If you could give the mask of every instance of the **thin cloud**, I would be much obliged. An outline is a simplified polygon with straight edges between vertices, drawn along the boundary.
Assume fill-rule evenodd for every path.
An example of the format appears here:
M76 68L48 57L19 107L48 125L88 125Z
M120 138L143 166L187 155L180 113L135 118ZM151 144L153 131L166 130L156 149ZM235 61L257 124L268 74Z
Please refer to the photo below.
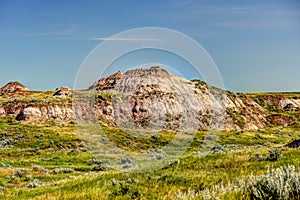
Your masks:
M97 38L88 38L91 40L103 41L104 40L121 41L161 41L161 39L151 38L99 38L95 37Z
M124 38L108 37L71 37L67 38L61 38L64 39L69 39L80 40L84 40L101 41L163 41L163 40L156 38Z
M79 26L77 25L72 25L68 27L60 30L48 31L40 31L26 32L22 32L21 34L22 36L31 37L46 36L59 37L68 36L76 33L78 29Z

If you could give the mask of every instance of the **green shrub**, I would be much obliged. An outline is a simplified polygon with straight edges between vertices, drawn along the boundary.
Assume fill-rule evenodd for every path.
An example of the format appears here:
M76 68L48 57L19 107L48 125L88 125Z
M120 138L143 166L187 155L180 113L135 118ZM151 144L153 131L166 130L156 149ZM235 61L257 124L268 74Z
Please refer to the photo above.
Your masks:
M278 149L271 149L270 151L269 149L269 154L266 159L268 161L279 161L277 160L281 159L282 155L281 151Z

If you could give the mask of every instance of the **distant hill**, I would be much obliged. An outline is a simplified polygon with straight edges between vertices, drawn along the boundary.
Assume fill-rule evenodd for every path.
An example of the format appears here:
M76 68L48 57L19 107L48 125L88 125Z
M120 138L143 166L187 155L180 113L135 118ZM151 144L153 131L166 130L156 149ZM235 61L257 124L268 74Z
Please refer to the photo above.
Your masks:
M3 94L8 94L19 93L23 93L29 91L29 89L22 84L16 81L12 82L10 82L8 83L0 89L0 93Z

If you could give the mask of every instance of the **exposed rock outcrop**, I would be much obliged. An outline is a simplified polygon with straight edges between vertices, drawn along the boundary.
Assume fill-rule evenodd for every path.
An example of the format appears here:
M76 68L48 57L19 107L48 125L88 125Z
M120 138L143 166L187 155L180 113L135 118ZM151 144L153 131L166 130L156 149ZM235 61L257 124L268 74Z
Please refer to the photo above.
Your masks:
M261 95L257 97L256 96L256 100L259 104L263 105L267 105L269 108L269 109L285 111L300 111L300 99L297 99L297 97L289 98L283 95L271 94L264 94L266 95Z
M1 95L6 94L23 94L29 91L29 89L22 84L18 82L14 81L16 82L10 82L8 83L0 89L0 93Z
M268 117L271 122L271 124L283 126L287 126L292 124L294 123L293 120L292 120L289 118L280 114L274 114Z
M16 117L17 120L23 120L32 122L36 121L57 120L68 121L72 120L74 118L74 114L72 109L72 105L59 105L39 106L32 106L32 105L24 108L20 110L20 111Z
M6 112L3 106L0 106L0 117L2 117L6 116Z
M70 88L66 86L64 86L56 89L54 94L52 95L55 97L65 98L68 97L72 96L72 92Z
M112 99L107 103L99 105L96 111L99 118L114 122L117 126L131 128L162 129L226 129L230 130L237 129L259 129L265 127L268 123L263 108L251 99L246 97L242 98L228 92L212 87L200 81L190 81L186 79L169 74L166 70L159 67L152 67L149 69L140 69L130 70L124 74L113 75L99 80L90 88L96 88L100 94L113 94Z
M119 71L118 72L114 74L104 78L102 78L94 83L89 89L97 88L95 89L99 90L105 90L113 88L113 87L116 83L116 81L122 77L123 73Z

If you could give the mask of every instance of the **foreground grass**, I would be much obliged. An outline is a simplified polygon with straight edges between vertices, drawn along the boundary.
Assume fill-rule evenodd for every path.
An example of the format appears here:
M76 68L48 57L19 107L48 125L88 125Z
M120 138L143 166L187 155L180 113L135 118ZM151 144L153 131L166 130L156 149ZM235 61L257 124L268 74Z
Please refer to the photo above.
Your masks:
M299 138L299 128L296 124L292 127L275 127L260 131L236 131L219 133L219 143L226 152L216 153L210 153L204 157L199 156L203 150L201 147L211 133L200 131L196 134L191 145L186 153L180 158L180 162L170 165L158 170L145 173L137 173L123 172L107 169L103 171L96 171L91 159L97 159L96 155L92 155L82 139L76 133L76 127L71 124L67 125L61 124L22 124L11 119L0 119L0 129L1 141L8 141L0 146L1 155L0 166L0 186L5 187L0 194L0 199L174 199L179 198L183 199L187 197L179 194L186 194L190 191L197 193L213 188L217 185L229 185L238 181L246 181L249 176L263 174L269 166L281 166L285 164L292 164L299 168L300 162L299 149L287 149L282 152L282 158L277 161L268 161L264 159L253 159L258 154L267 158L270 149L282 146L295 139ZM125 151L137 152L160 148L169 142L174 136L175 132L144 132L141 137L133 132L126 132L116 128L108 127L103 127L103 132L109 140ZM238 191L219 193L220 199L245 199L250 198ZM23 176L16 176L16 171L21 168L28 169ZM37 171L33 169L34 164L47 171ZM38 183L35 188L27 188L33 183ZM72 169L70 170L60 170L57 174L54 169ZM203 199L200 195L194 199Z

